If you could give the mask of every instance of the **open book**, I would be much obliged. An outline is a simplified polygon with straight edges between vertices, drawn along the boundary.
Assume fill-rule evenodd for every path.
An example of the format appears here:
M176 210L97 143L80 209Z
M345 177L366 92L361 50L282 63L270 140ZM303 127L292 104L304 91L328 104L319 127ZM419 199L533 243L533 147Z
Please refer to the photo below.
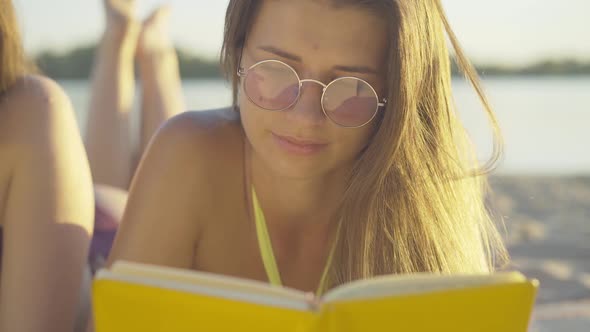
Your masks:
M272 286L262 282L193 271L118 261L109 269L100 270L93 282L93 309L96 332L140 331L144 332L157 331L324 331L482 331L523 332L527 330L538 286L538 281L529 279L517 272L507 272L490 275L447 276L428 274L394 275L353 282L332 289L320 298L310 301L310 294L296 290Z

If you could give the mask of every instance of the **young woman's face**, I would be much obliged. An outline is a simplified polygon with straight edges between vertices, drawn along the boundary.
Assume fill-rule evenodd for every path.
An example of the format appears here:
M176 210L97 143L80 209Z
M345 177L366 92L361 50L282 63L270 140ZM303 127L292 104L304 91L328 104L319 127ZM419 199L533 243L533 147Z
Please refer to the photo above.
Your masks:
M336 170L350 167L361 151L367 144L377 122L378 114L373 120L358 128L349 128L367 119L367 105L374 105L372 86L381 103L385 95L386 58L388 45L386 23L368 11L350 6L335 8L327 1L308 0L288 1L263 1L248 38L242 56L241 67L245 69L263 60L279 60L293 68L301 80L311 79L327 84L340 77L356 77L368 82L371 87L353 81L337 86L324 99L324 109L329 112L334 109L338 121L347 121L348 127L339 126L324 113L321 102L323 87L315 82L303 82L297 102L282 111L269 111L260 106L279 108L284 105L280 100L297 95L297 84L292 84L289 89L274 89L284 80L292 80L292 73L280 64L273 61L240 83L239 102L242 121L246 134L258 157L274 171L283 176L302 178L321 176ZM347 94L362 94L362 98L348 99L341 97ZM274 75L274 84L268 84L270 78L265 75ZM343 107L342 100L350 101ZM340 112L345 106L349 112ZM381 107L377 112L385 111ZM356 112L361 107L364 111Z

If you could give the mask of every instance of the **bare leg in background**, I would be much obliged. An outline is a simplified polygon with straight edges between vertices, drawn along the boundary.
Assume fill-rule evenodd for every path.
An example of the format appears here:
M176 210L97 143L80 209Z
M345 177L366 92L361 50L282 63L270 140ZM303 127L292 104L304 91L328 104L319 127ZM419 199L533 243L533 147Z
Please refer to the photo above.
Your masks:
M169 118L185 110L185 106L182 93L179 69L178 58L169 36L168 25L170 10L166 5L157 9L144 21L138 43L137 58L140 78L142 87L141 105L140 152L143 153L155 131Z
M134 77L134 60L141 24L135 20L135 0L104 0L106 19L106 28L96 52L92 78L88 119L86 130L86 148L93 176L94 183L111 186L127 190L132 174L132 157L135 153L130 137L130 114L132 110L135 86Z

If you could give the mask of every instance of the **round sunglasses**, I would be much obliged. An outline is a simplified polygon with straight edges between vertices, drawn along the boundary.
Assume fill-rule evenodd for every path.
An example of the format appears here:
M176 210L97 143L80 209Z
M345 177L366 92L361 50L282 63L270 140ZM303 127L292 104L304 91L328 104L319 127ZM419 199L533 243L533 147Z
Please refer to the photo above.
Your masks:
M295 70L287 64L278 60L264 60L254 64L247 69L239 67L237 75L243 79L243 86L245 93L251 102L263 109L271 111L282 111L288 109L294 105L300 97L303 83L310 82L320 84L323 88L321 99L321 104L324 114L337 125L349 128L359 128L371 122L375 117L379 109L387 104L386 98L379 102L379 98L374 88L367 81L354 77L340 77L333 80L327 85L319 81L311 79L301 79Z

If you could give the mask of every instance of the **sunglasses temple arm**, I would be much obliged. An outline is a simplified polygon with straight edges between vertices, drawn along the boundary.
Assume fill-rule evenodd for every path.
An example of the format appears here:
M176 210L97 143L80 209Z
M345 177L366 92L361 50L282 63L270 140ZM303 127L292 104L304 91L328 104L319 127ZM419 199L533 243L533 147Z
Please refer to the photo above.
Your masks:
M244 68L241 67L241 63L243 55L243 46L242 49L240 51L238 60L237 65L237 73L238 77L242 77L245 76L245 72Z

